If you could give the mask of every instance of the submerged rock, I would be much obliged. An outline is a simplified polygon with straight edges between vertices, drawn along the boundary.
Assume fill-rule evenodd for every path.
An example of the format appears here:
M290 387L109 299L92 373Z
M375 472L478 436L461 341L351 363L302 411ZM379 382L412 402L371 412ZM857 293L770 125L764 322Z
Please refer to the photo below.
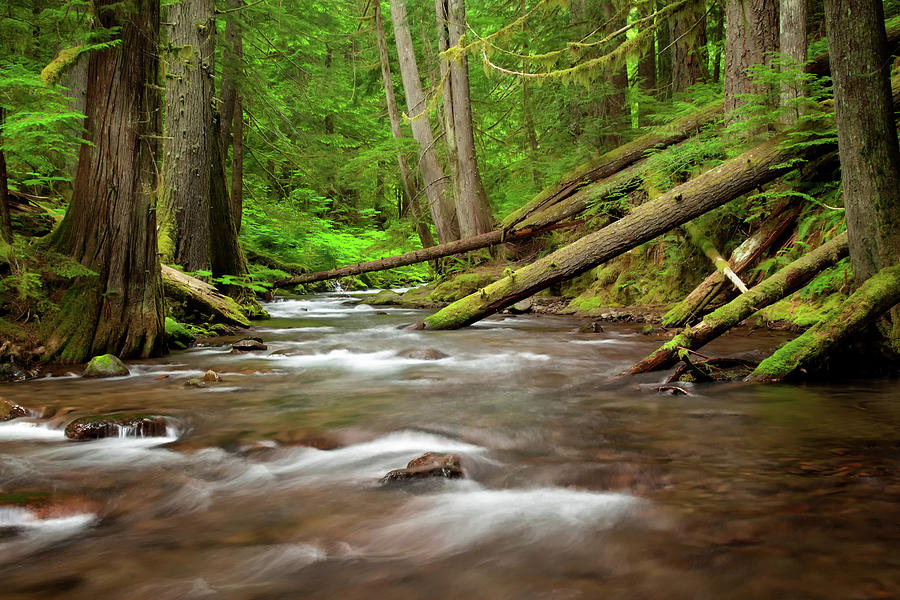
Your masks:
M431 348L426 348L422 349L410 349L399 352L399 357L417 360L439 360L450 356L438 350Z
M125 415L114 414L110 415L101 415L78 418L67 425L65 432L67 438L79 441L84 440L92 440L110 437L163 437L167 435L167 422L163 417L143 415Z
M599 321L594 321L579 327L578 332L581 333L602 333L605 331Z
M248 337L233 343L232 348L232 352L246 352L267 350L267 346L264 344L262 339L257 337Z
M81 375L84 377L94 377L98 378L124 376L129 375L130 372L123 362L117 357L111 354L106 354L92 358Z
M0 422L28 416L28 412L24 407L2 398L0 398Z
M455 454L444 454L429 452L407 463L407 468L392 470L379 480L382 486L389 487L403 486L418 481L433 479L461 479L465 476L460 464L460 457Z

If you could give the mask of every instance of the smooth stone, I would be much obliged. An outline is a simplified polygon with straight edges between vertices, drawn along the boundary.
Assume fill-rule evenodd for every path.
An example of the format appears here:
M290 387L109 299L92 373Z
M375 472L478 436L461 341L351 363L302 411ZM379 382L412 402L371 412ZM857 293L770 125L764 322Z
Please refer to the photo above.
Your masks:
M232 348L233 352L241 352L260 351L267 350L267 346L264 344L262 339L257 337L248 337L233 343Z
M533 306L533 301L530 299L526 299L516 303L509 307L509 312L513 314L523 314L532 312Z
M429 452L422 456L412 460L408 463L406 468L393 470L380 479L380 484L387 487L404 486L418 481L432 479L461 479L465 477L464 473L460 465L460 457L455 454L444 454Z
M210 383L221 382L222 380L221 376L213 370L207 370L203 377L203 382Z

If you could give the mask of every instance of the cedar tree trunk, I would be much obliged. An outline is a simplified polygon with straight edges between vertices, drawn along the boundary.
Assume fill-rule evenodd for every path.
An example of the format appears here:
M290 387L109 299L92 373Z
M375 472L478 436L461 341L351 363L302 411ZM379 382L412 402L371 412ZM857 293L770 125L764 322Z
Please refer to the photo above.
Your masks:
M748 74L748 68L753 65L769 63L767 54L777 50L778 35L777 0L726 0L726 37L725 60L725 109L727 113L743 103L738 96L742 94L767 94L768 90L764 86L754 85Z

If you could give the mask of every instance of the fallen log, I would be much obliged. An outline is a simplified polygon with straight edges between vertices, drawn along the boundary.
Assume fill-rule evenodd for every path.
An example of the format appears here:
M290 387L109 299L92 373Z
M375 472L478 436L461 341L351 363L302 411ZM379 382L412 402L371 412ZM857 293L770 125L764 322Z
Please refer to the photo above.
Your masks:
M430 329L455 329L471 324L555 283L571 278L693 219L790 171L792 167L786 163L797 157L814 157L832 148L824 145L801 148L780 148L783 138L775 138L698 176L651 201L640 206L624 218L567 246L452 304L425 319L424 326Z
M706 316L702 322L676 336L650 355L632 367L628 372L632 375L670 368L680 360L679 353L683 350L695 351L738 324L757 311L781 299L802 288L822 270L833 265L848 254L848 239L845 233L792 262L759 284L729 303Z
M724 105L723 101L716 101L692 113L654 131L640 137L583 164L566 173L554 184L546 188L528 203L511 214L502 222L501 229L505 231L510 230L530 216L570 196L586 184L610 177L644 158L648 150L669 146L686 139L722 114Z
M504 236L502 231L498 230L456 241L416 250L408 253L360 263L327 271L310 273L276 281L274 287L282 287L350 276L368 272L389 269L433 260L507 242L522 240L560 228L570 227L583 223L583 221L572 221L574 222L555 223L539 228L526 227Z
M866 331L878 318L900 302L900 264L883 269L862 284L860 288L845 300L831 316L812 327L797 338L787 343L759 365L747 379L748 381L775 382L799 376L813 365L820 362L835 349L843 345L856 334Z
M164 292L166 296L177 301L184 302L190 307L211 318L223 323L245 327L249 327L250 323L238 304L231 298L218 292L212 285L165 265L161 265Z
M728 262L734 272L739 275L741 274L774 246L794 224L803 206L797 202L783 204L774 210L756 231L733 251ZM693 319L702 317L705 307L721 292L725 277L717 269L702 282L683 300L664 315L661 322L664 327L683 327Z

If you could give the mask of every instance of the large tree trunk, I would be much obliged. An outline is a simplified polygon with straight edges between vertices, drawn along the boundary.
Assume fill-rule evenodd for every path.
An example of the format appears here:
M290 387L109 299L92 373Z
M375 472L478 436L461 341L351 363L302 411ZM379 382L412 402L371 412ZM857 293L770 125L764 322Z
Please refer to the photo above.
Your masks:
M457 208L457 218L459 218L458 202L461 197L459 171L459 165L456 126L454 111L453 78L448 58L442 54L447 51L450 46L450 15L449 0L435 0L435 10L439 56L437 60L439 66L442 95L442 110L440 114L440 122L447 152L446 159L452 185L454 204ZM427 39L423 32L423 41L426 51L429 46ZM462 232L460 237L466 237Z
M380 2L375 2L374 7L375 23L382 75L391 130L394 139L402 139L403 135L399 111L394 91ZM427 222L421 208L415 183L409 167L407 156L402 151L398 153L398 163L403 193L410 209L411 219L424 249L433 246L435 242Z
M390 0L391 12L401 72L413 134L418 144L419 165L432 219L435 225L440 243L446 243L459 238L459 227L452 195L447 179L434 150L434 141L427 109L427 103L423 92L415 57L406 11L405 0Z
M702 322L678 335L631 368L630 373L636 374L669 368L679 361L678 354L681 349L696 350L737 325L757 311L778 301L803 287L821 271L833 265L848 253L847 234L841 235L789 264L750 290L706 316Z
M780 0L779 19L779 38L781 55L790 62L783 66L783 71L788 71L801 68L805 65L807 58L807 24L808 4L807 0ZM782 120L788 126L796 124L800 116L799 108L793 100L803 95L803 90L797 80L787 80L782 83L781 96L781 105L791 108Z
M797 338L784 345L757 367L748 379L752 381L778 381L802 375L813 368L820 369L831 354L845 347L848 342L862 331L867 331L874 325L878 318L900 302L900 264L883 269L871 277L838 308L830 317L814 326Z
M777 0L726 0L725 98L725 113L731 113L735 108L743 103L738 96L742 94L764 94L768 93L764 86L755 85L748 75L748 68L753 65L768 64L770 58L767 54L777 50L778 32L777 9Z
M654 38L649 45L649 48L640 56L637 67L638 85L643 94L650 96L657 96L657 78L656 69L657 63L656 56L657 50L655 41L657 36L654 33ZM650 110L646 107L646 103L639 103L638 111L639 113L639 126L644 127L649 124ZM649 17L654 12L653 4L648 4L643 9L641 18ZM646 27L651 29L655 28L655 24L651 24Z
M182 0L167 7L166 29L169 52L166 58L166 113L163 169L165 190L164 214L171 237L172 257L164 256L164 260L172 260L189 271L205 270L210 268L210 231L209 214L212 188L209 139L213 134L213 105L214 90L213 69L215 20L213 0Z
M561 249L450 305L424 320L428 329L451 329L466 326L554 284L578 275L663 233L711 210L778 177L791 169L783 162L801 155L804 151L780 148L781 139L774 139L716 167L635 209L626 217ZM808 156L823 152L824 147L804 150Z
M669 21L671 38L673 39L672 52L672 93L684 92L691 86L705 79L707 68L704 62L702 50L706 43L705 2L698 0L688 4L684 9L673 14Z
M459 182L458 187L459 195L456 199L456 206L461 238L470 237L491 231L493 227L491 211L478 166L474 135L467 57L463 54L449 65L451 81L454 127L455 131ZM451 46L457 45L465 32L466 16L464 0L447 0L449 42Z
M11 244L13 240L13 235L10 216L8 178L6 162L2 139L2 134L5 118L5 109L0 105L0 245Z
M229 0L228 5L231 11L226 18L225 34L225 44L223 52L223 71L221 88L220 133L222 159L227 163L228 147L232 147L230 202L229 207L237 234L239 234L242 222L243 198L243 158L244 154L243 135L244 118L243 111L243 99L238 87L238 81L242 72L243 52L243 35L241 23L235 11L243 6L243 0Z
M788 230L792 229L801 211L801 205L795 202L776 209L755 232L733 251L728 264L736 274L740 275L779 241ZM724 274L717 270L711 274L702 282L681 302L663 316L662 324L666 327L681 327L698 318L702 317L705 309L715 297L719 295L725 280Z
M97 277L81 277L66 293L60 305L60 313L47 340L48 356L66 362L81 362L96 354L113 353L123 357L143 357L165 353L162 299L153 194L157 182L155 162L160 129L160 99L158 90L159 0L136 0L134 11L109 0L94 0L94 16L104 28L121 27L121 42L117 47L91 52L85 126L90 144L82 146L72 203L52 240L56 249L77 259L97 273Z

